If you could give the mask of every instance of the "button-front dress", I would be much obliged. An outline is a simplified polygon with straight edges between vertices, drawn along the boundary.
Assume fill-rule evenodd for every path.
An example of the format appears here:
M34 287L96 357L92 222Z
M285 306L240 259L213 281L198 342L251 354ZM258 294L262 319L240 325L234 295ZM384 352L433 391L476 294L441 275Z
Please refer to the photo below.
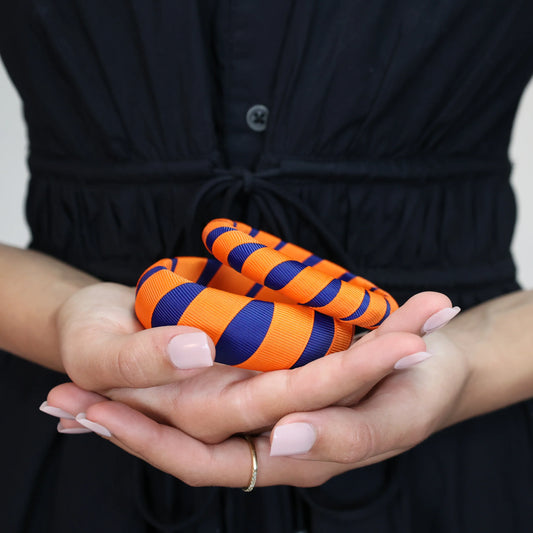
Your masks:
M28 131L29 183L26 214L32 233L31 246L106 280L133 285L144 269L161 257L203 254L200 231L207 220L222 216L247 222L340 263L391 292L400 302L423 289L441 290L464 309L519 288L509 248L515 220L515 204L509 177L508 143L517 105L533 70L533 3L527 0L375 0L371 2L355 0L0 0L0 53L22 100ZM50 388L66 378L6 353L0 354L0 402L2 409L0 531L8 533L294 532L451 533L531 532L533 521L533 408L530 401L447 428L405 454L381 463L346 473L316 488L269 487L246 494L236 488L192 488L149 466L94 435L67 436L58 434L51 419L37 410Z

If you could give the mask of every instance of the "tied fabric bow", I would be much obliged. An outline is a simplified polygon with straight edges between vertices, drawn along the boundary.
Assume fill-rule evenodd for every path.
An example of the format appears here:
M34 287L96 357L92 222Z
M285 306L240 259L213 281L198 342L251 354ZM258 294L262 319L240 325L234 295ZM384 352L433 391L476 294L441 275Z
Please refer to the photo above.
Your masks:
M242 223L224 219L215 219L207 224L202 235L205 246L217 259L183 257L160 260L145 271L137 283L135 309L138 318L145 328L180 324L199 328L211 337L216 347L216 362L255 370L266 371L298 367L325 355L347 349L351 343L356 325L370 330L377 327L399 306L389 294L363 278L356 276L340 266L318 257L304 249Z

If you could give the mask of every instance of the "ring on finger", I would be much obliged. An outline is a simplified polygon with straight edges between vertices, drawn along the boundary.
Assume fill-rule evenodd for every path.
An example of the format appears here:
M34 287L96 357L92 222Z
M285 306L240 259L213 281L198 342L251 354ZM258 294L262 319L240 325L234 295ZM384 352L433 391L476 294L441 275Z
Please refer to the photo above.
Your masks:
M245 439L248 444L251 456L251 473L248 485L241 489L245 492L251 492L254 488L256 483L257 477L258 468L257 455L254 443L251 437L247 435L241 436Z

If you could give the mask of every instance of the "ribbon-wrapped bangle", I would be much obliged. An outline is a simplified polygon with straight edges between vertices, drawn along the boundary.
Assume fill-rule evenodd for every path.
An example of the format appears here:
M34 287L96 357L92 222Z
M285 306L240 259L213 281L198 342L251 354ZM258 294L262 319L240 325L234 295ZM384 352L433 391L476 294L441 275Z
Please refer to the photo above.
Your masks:
M349 347L356 325L368 329L376 329L398 306L394 299L386 292L365 279L354 275L338 265L318 257L304 249L242 223L224 219L216 219L207 224L202 235L205 246L217 259L186 257L160 260L145 271L138 281L135 307L136 315L145 328L180 324L200 328L211 337L216 347L216 362L262 371L298 367L327 354L344 350Z

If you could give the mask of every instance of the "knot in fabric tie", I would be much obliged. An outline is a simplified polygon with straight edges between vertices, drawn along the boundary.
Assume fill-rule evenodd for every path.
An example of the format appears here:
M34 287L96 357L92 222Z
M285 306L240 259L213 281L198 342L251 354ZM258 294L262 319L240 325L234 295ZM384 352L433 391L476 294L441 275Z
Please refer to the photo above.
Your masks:
M232 206L237 202L237 198L241 193L248 197L248 202L253 198L255 211L271 223L277 233L288 241L295 241L293 231L287 215L289 211L295 212L311 227L327 249L331 251L333 257L349 270L354 270L354 263L352 259L346 252L338 237L328 231L325 223L321 223L320 219L298 198L292 195L281 186L277 178L283 177L286 173L280 168L252 171L244 167L235 167L228 169L214 168L212 177L207 178L204 184L198 191L191 204L188 227L193 227L201 205L219 198L220 206L217 211L225 217L230 215Z
M273 188L272 184L268 183L269 178L280 176L280 169L272 169L261 171L252 171L244 167L233 167L229 169L214 168L213 172L213 176L207 179L205 183L198 192L191 207L191 212L195 215L201 202L206 202L215 196L222 195L221 210L225 215L229 210L239 194L242 193L247 196L253 195L264 198L273 193ZM272 215L268 206L272 207L272 202L268 201L266 203L259 201L258 208L267 216Z
M245 168L238 168L233 171L234 176L240 176L242 180L242 189L244 193L248 195L252 193L254 185L254 174L249 170Z

